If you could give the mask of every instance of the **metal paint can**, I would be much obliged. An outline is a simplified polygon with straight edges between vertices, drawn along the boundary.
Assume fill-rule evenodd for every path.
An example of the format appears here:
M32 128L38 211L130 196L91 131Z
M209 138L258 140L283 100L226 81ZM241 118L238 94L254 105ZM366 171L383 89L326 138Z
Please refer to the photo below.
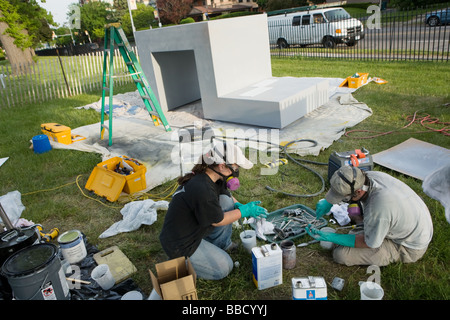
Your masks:
M76 230L70 230L61 234L58 238L58 242L62 252L64 259L68 261L69 263L73 264L77 263L81 261L87 256L87 252L83 237L80 231Z
M295 267L296 263L296 248L294 242L290 240L285 240L280 243L280 246L282 250L282 256L283 268L286 269L292 269Z

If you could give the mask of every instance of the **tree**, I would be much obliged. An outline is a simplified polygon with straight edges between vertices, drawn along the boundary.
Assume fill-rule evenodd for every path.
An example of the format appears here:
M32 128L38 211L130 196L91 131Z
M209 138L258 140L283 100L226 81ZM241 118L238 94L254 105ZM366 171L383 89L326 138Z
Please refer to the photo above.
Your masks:
M297 7L304 6L308 5L308 1L304 0L268 0L266 6L266 10L268 11L272 11L284 9Z
M13 75L14 74L19 74L23 72L25 67L33 62L33 58L34 52L32 48L33 41L31 37L28 33L20 15L17 11L17 8L9 2L5 0L0 0L0 40L11 65Z
M439 3L444 3L448 1L446 0L391 0L390 3L391 6L397 8L403 9L421 7L429 5L431 5Z
M0 40L11 65L13 74L21 74L33 63L34 49L41 41L47 41L51 40L52 32L49 25L56 25L51 15L45 9L41 8L35 0L0 0ZM45 0L40 1L45 3Z
M151 25L156 27L157 23L155 20L154 11L155 9L153 7L137 3L137 9L132 11L133 20L135 27L137 31L142 30L149 29ZM131 20L128 12L122 16L121 21L122 27L124 31L127 36L133 36L132 28L131 24Z
M104 38L104 33L105 25L109 23L117 21L115 17L113 16L111 8L109 4L104 2L89 2L80 7L80 15L81 31L83 35L86 29L89 33L92 41L98 41Z
M268 1L269 0L257 0L256 3L257 3L259 8L261 9L259 10L265 11L267 7Z
M184 18L188 15L192 8L193 0L157 0L157 5L160 16L161 22L164 24L179 24L180 20Z

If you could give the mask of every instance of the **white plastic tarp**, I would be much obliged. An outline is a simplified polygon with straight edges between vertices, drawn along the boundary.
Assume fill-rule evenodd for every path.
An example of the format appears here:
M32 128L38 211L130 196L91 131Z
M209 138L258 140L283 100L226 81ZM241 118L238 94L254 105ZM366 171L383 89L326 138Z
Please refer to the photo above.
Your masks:
M84 136L85 140L66 145L51 141L52 147L101 153L103 160L111 157L125 155L139 160L144 163L147 169L146 176L147 187L146 191L173 179L180 175L180 145L178 139L179 130L184 127L197 125L209 126L214 130L215 134L228 136L230 132L237 131L254 133L254 138L261 139L259 135L261 131L269 132L270 128L257 128L250 126L203 119L201 100L171 111L164 113L173 131L167 133L162 126L155 127L152 122L139 94L135 91L114 96L114 112L112 132L113 142L111 146L108 145L108 134L107 130L103 140L100 139L100 123L94 124L72 129L72 134L78 134ZM296 149L288 151L303 155L318 155L320 151L328 147L343 135L346 128L352 127L372 115L372 110L365 104L357 101L351 94L354 90L347 87L338 87L344 79L332 78L329 82L330 98L329 102L277 132L277 141L269 141L277 143L302 139L309 139L317 141L317 145L313 147L307 143L300 146L292 145ZM101 110L101 98L98 102L87 105L79 108ZM183 173L192 168L192 163L187 163ZM262 143L256 147L267 148L267 144ZM246 134L245 139L253 138ZM197 157L201 154L195 154L193 158Z

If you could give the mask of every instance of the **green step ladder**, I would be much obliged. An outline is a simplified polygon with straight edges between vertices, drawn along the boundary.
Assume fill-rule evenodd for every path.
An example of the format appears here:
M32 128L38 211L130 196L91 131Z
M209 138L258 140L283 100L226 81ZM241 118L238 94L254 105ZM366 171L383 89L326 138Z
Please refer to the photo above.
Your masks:
M111 24L106 26L105 30L103 70L102 87L101 131L101 139L103 139L105 130L108 130L109 136L109 145L112 145L112 130L113 108L113 83L115 77L113 73L113 64L115 44L117 45L131 76L137 87L139 93L152 119L155 126L163 125L166 131L172 131L152 90L138 61L122 29L119 24ZM109 94L109 123L107 127L105 124L105 103L107 91ZM107 73L107 68L108 56L109 54L109 73Z

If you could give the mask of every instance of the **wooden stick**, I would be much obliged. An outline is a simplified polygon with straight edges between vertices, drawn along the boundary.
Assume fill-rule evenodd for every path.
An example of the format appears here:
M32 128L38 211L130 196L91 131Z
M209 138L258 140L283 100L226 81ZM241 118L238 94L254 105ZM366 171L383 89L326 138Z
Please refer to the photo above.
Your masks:
M91 284L91 282L78 279L66 277L66 280L80 283L85 284Z

